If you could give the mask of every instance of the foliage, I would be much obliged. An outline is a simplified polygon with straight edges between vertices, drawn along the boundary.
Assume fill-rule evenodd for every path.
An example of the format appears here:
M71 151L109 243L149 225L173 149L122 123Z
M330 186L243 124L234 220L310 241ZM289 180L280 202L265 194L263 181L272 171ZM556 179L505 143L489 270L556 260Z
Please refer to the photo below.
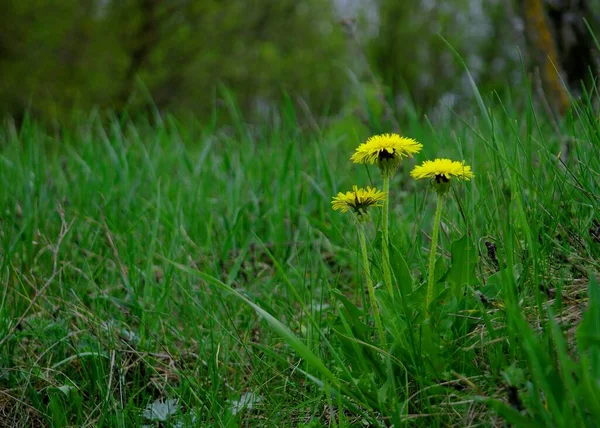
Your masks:
M510 2L501 1L487 2L479 0L457 0L450 2L411 0L400 2L392 0L378 0L379 27L375 37L371 38L368 51L371 61L387 86L391 96L402 96L397 101L407 103L406 96L423 110L436 106L441 102L453 105L469 94L462 67L446 44L449 44L462 55L479 85L486 91L503 88L508 81L514 85L520 81L520 66L517 45L523 47L522 36L516 27L516 13L510 6Z
M0 22L3 29L0 39L0 97L3 101L0 115L21 115L26 111L43 118L63 118L73 110L86 112L93 108L114 108L135 112L157 108L183 114L192 112L204 118L209 117L217 104L216 89L220 83L233 91L245 111L263 111L279 101L284 90L305 99L315 112L321 112L339 105L344 81L344 40L328 0L280 1L258 0L253 2L234 0L224 3L217 0L176 1L136 0L95 0L54 2L46 0L31 2L8 0L0 4Z
M229 89L248 119L258 122L272 114L287 95L309 116L348 115L367 93L372 128L383 121L372 118L379 115L404 117L416 105L420 111L444 111L443 106L466 107L472 79L482 90L505 92L506 84L522 86L522 61L528 69L536 56L549 56L525 41L534 37L523 25L522 12L515 0L485 0L420 1L371 0L347 11L340 5L353 3L330 0L275 1L217 0L65 0L58 4L49 0L28 1L6 0L0 4L0 116L12 116L21 121L27 112L37 118L64 123L73 116L74 123L93 109L131 114L168 111L181 118L192 116L208 121L229 116L220 113L229 100L221 96L223 86ZM553 32L568 40L568 56L559 55L574 68L587 72L587 67L572 59L582 57L576 52L583 48L569 31L558 28ZM559 21L572 22L579 38L587 31L581 14L568 12ZM594 14L588 14L590 29L599 28ZM456 52L464 59L470 74L466 73ZM383 105L385 96L393 108L391 113Z
M175 425L309 426L396 425L499 425L502 418L516 425L595 426L598 403L598 285L600 245L596 231L599 213L599 127L591 102L576 105L570 117L558 125L531 107L517 111L510 103L480 99L483 112L431 123L416 119L403 124L404 134L424 143L416 163L437 155L466 160L477 175L468 185L453 189L442 217L440 245L444 249L435 266L438 294L431 305L433 320L416 328L415 316L423 299L433 200L426 187L414 183L403 169L390 184L390 255L396 287L391 295L383 286L376 290L390 347L381 350L367 306L355 231L348 216L331 211L330 196L354 184L375 181L364 167L348 168L348 154L362 141L334 128L313 133L299 130L290 104L260 128L246 126L243 114L228 132L205 126L186 127L168 115L151 124L116 115L107 126L92 115L75 130L55 134L27 118L20 129L8 123L0 131L2 173L0 177L0 274L5 285L0 297L0 407L7 420L40 422L55 426L135 426L162 418ZM381 282L380 237L367 227L375 282ZM573 142L570 161L557 157L565 141Z

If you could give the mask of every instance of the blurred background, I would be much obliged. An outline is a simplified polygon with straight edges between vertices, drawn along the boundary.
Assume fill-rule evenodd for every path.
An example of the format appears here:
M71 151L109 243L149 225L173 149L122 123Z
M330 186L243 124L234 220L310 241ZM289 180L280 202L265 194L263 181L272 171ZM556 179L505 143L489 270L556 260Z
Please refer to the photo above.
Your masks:
M316 117L344 116L366 99L384 116L386 107L398 115L408 106L433 115L440 108L458 109L472 101L472 82L485 94L507 92L530 82L546 106L561 115L568 107L567 89L577 96L590 87L600 68L600 59L594 38L600 28L600 0L60 0L0 0L0 116L13 117L18 123L27 114L43 120L58 121L95 110L134 114L157 110L207 120L221 107L226 93L250 120L259 119L285 100Z

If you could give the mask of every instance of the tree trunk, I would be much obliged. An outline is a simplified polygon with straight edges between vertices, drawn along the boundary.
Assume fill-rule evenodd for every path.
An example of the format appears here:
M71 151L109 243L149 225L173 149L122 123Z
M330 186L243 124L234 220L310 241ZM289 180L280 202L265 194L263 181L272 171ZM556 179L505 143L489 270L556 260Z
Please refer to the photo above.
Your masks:
M543 0L521 0L523 15L525 23L526 33L534 61L539 70L542 84L550 104L556 113L563 116L569 108L570 102L569 96L567 90L564 85L566 82L560 77L564 75L561 66L561 62L559 58L556 44L553 38L548 19L544 10Z
M580 94L583 84L591 83L592 78L598 75L597 50L593 37L585 22L587 20L593 32L598 25L588 0L547 0L548 18L554 34L561 66L565 73L571 93Z

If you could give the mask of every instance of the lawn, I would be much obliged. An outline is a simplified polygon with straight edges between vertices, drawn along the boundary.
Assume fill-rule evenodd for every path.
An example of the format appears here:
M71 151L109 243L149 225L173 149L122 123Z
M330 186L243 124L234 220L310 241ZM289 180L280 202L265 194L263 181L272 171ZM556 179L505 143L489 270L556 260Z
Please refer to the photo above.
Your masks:
M231 127L179 123L168 115L151 121L89 117L73 129L57 131L28 120L18 129L8 121L0 130L0 273L3 285L0 300L0 426L174 426L500 426L507 421L518 426L595 426L600 417L600 126L590 102L577 103L565 119L556 120L529 104L511 108L497 100L480 101L469 114L451 112L431 119L409 111L400 132L423 143L422 152L404 160L390 182L389 233L393 288L387 289L382 267L381 209L371 208L371 221L365 225L367 252L376 296L368 295L354 215L331 210L331 197L356 185L382 187L378 168L349 162L354 149L369 135L383 131L385 124L370 124L370 132L316 122L300 127L290 106L260 125L248 125L239 115ZM414 180L409 174L414 165L438 156L467 162L476 176L471 181L454 181L444 201L435 267L435 296L423 317L436 196L427 180ZM385 332L382 338L374 322L371 296L376 298Z

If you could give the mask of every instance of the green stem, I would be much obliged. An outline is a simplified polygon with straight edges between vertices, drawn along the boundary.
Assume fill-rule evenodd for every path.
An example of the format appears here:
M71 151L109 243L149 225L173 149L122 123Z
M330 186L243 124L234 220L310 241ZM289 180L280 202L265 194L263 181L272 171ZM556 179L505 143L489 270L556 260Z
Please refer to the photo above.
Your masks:
M357 225L362 256L363 267L365 275L370 300L377 329L384 348L387 347L386 342L385 335L381 319L377 302L375 296L375 292L370 272L364 227L359 222Z
M382 225L382 240L383 238L382 246L383 266L384 280L389 293L393 296L392 278L389 251L389 183L390 179L388 175L383 175L383 191L385 194L385 198L383 202Z
M425 313L427 318L429 314L429 306L433 298L435 279L435 260L441 217L443 202L443 195L438 194L437 205L434 223L433 233L432 235L430 252L429 263L428 284L425 305Z

